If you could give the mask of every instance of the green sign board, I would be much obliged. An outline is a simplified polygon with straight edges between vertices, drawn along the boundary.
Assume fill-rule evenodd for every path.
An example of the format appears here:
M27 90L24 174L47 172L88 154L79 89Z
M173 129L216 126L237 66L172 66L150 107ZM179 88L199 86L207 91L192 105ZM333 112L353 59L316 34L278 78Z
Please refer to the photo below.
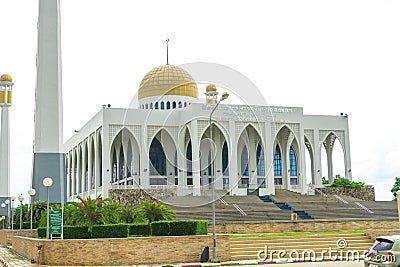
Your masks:
M62 217L62 209L57 209L59 210L50 210L49 219L50 228L49 230L51 235L56 234L57 234L61 235L62 233L63 218Z

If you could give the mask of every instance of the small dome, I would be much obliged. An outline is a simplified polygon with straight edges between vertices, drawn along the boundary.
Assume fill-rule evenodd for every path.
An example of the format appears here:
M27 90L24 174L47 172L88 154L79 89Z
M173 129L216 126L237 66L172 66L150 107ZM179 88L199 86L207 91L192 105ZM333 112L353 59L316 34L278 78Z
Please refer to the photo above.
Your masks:
M4 74L0 77L0 81L3 82L12 82L12 77L8 74Z
M206 88L206 92L212 92L210 91L216 92L217 91L217 87L213 84L209 84Z
M198 89L194 80L192 76L188 72L181 68L176 66L168 65L164 65L155 68L148 72L144 77L141 82L138 93L138 98L139 100L147 97L169 95L186 96L196 98L198 98Z

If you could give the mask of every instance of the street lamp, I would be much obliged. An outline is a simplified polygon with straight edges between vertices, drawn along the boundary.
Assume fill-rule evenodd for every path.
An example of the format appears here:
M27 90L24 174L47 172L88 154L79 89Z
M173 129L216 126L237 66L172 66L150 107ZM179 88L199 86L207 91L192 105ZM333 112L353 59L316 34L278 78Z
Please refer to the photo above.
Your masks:
M22 203L24 199L24 196L23 198L22 193L18 198L18 199L20 202L20 236L22 236Z
M8 222L7 224L9 229L10 225L10 205L9 207L10 203L10 200L8 199L6 199L4 203L7 205L7 211Z
M43 179L43 184L47 189L47 216L46 233L46 239L49 239L49 190L52 185L53 181L52 178L48 177L47 177Z
M32 188L31 187L28 191L28 193L30 197L30 211L31 209L30 218L30 238L32 238L32 230L33 228L32 226L33 222L32 224L33 218L33 210L32 199L35 194L36 194L36 190Z
M215 210L215 170L214 157L214 153L212 153L212 158L211 162L212 166L212 226L213 246L213 261L215 262L219 261L217 259L216 238L216 231ZM221 97L212 110L209 117L210 133L210 140L213 140L212 121L212 116L215 111L221 102L225 100L230 96L227 92L224 92ZM212 150L212 143L210 147Z
M16 198L15 196L11 196L11 202L12 200L11 205L11 229L14 230L14 202Z

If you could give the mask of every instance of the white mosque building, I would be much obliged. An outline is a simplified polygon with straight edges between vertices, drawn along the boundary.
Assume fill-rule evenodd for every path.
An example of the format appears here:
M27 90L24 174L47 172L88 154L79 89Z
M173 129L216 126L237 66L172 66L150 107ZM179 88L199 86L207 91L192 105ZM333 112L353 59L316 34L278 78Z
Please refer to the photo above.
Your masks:
M223 190L232 195L246 195L250 192L257 191L259 195L274 194L275 189L285 189L307 195L310 188L306 178L307 168L311 174L311 184L315 187L322 187L322 166L327 166L329 180L333 180L332 156L333 146L339 144L343 150L345 177L352 179L349 134L347 115L338 116L304 115L302 107L281 107L257 105L226 104L218 102L220 95L215 85L209 84L206 89L206 99L199 99L198 86L190 74L183 68L167 64L153 69L143 79L139 87L137 107L124 109L105 106L72 137L64 144L67 194L67 200L73 201L77 195L83 196L90 195L107 197L109 189L113 188L170 190L180 196L192 194L198 196L205 194L211 188L213 179L216 190ZM326 153L327 162L321 162L321 153ZM306 166L306 157L310 158L310 166Z

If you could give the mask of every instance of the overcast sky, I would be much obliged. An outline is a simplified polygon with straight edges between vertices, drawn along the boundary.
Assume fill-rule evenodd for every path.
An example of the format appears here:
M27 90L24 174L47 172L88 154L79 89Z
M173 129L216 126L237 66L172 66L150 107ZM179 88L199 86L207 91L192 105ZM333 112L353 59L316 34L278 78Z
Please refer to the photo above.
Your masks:
M61 0L62 52L64 115L64 139L66 140L89 120L103 105L109 103L114 107L127 107L136 93L142 77L153 67L165 64L165 38L170 38L170 64L179 65L194 62L210 62L229 66L247 76L260 89L269 105L294 106L304 107L304 114L338 115L342 112L349 114L349 120L353 179L375 185L377 200L388 200L392 198L390 191L396 176L400 176L399 106L398 91L400 87L400 1L379 0L311 1L294 0L276 1L143 1L121 0ZM37 44L36 31L38 8L38 0L0 0L1 19L0 62L0 74L10 73L14 80L14 102L11 110L11 194L18 195L22 193L26 196L29 188L32 170L34 99L36 72L35 60ZM341 167L335 164L335 171L340 172Z

